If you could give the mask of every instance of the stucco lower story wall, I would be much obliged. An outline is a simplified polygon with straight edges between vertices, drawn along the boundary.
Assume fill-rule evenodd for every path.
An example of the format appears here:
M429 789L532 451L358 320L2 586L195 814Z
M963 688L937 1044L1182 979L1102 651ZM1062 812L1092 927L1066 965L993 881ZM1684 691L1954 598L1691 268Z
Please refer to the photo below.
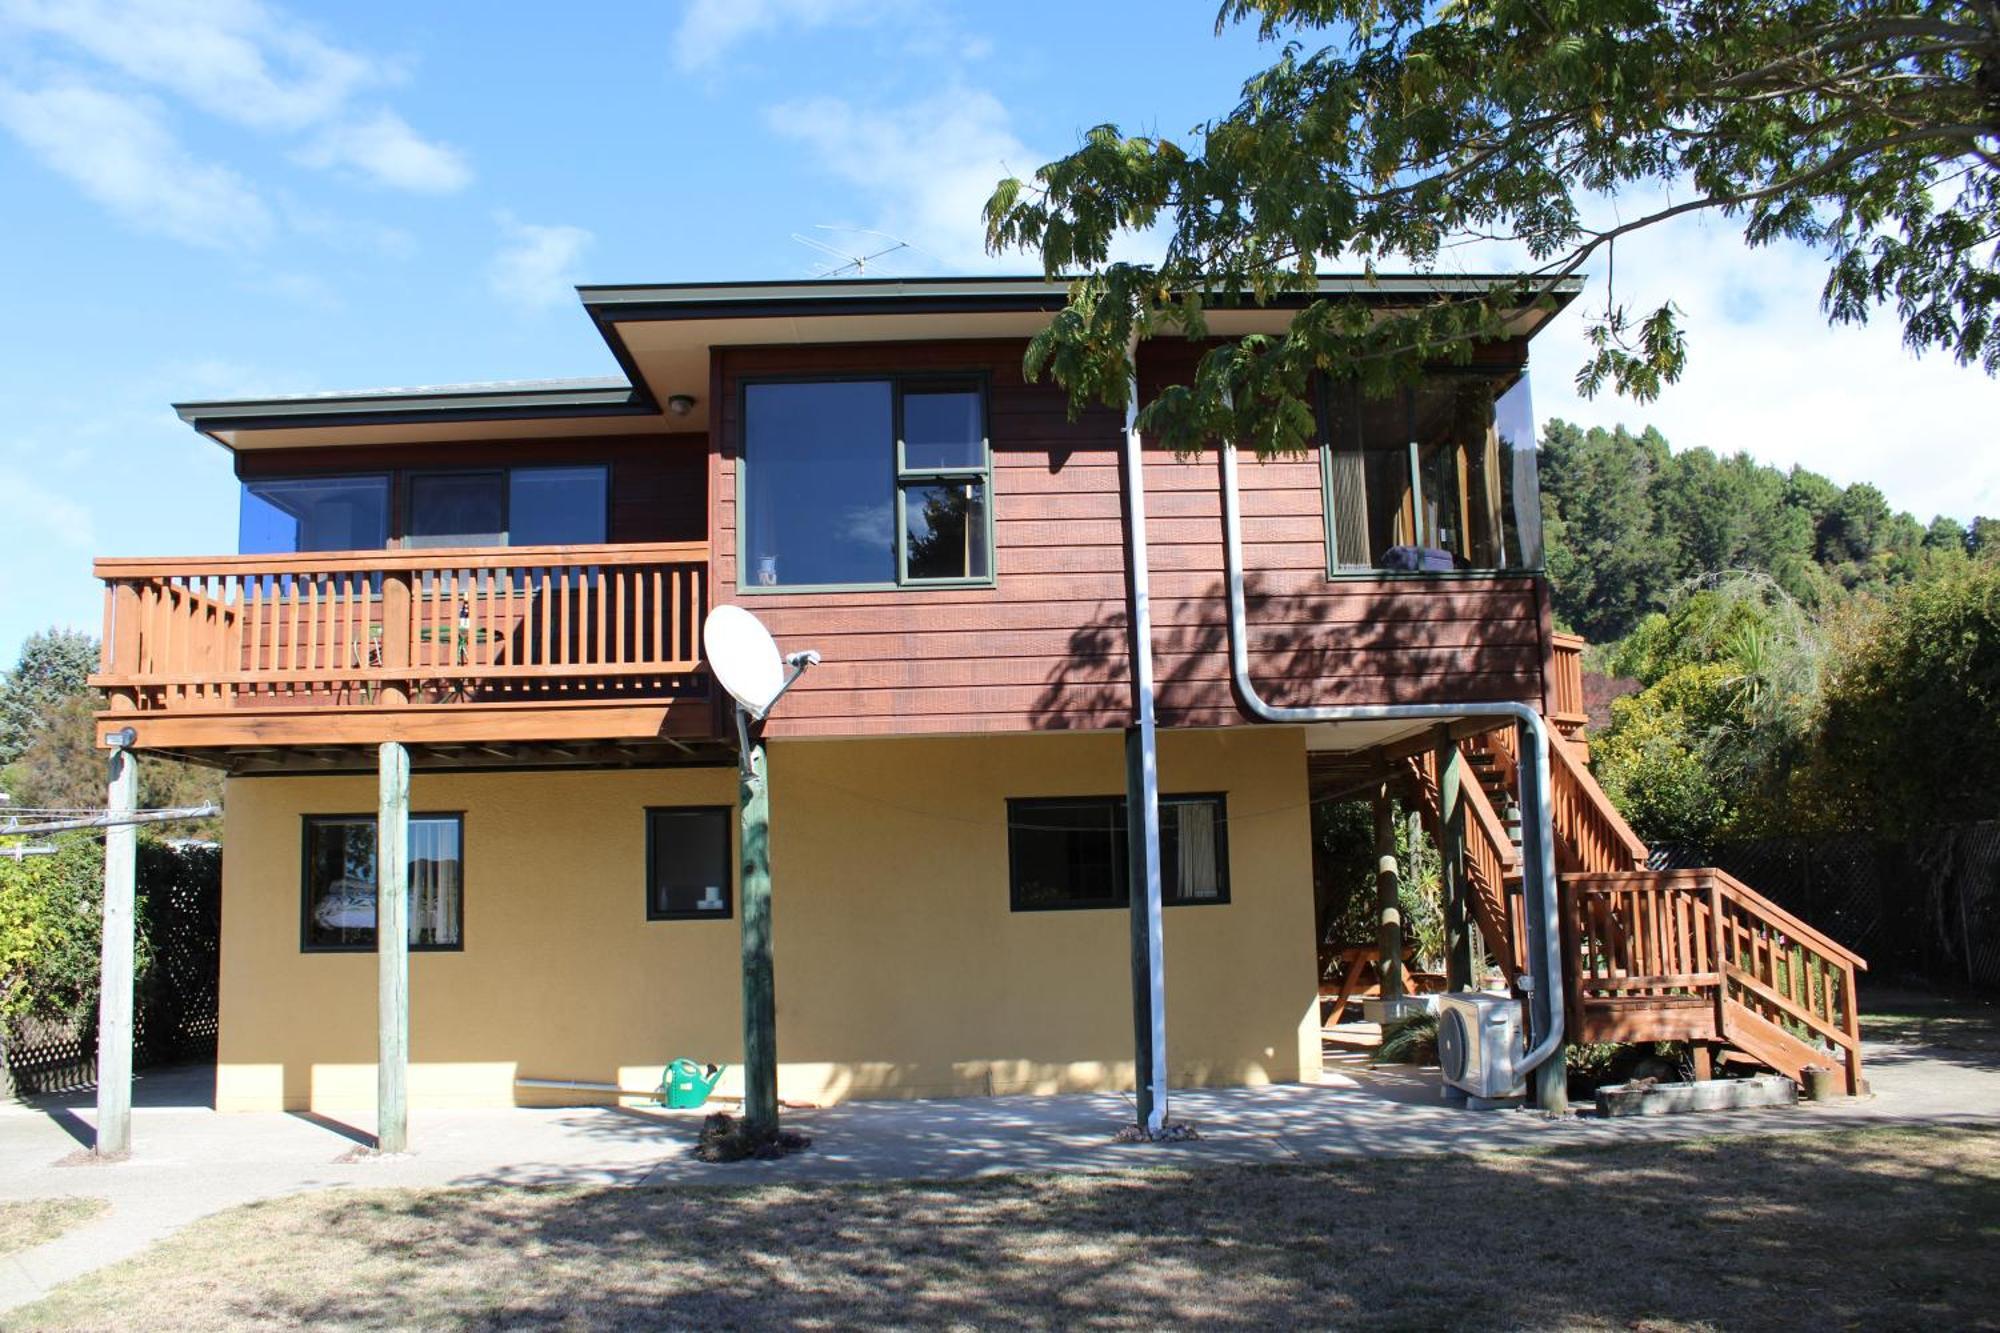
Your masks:
M1130 1088L1133 1078L1128 915L1123 910L1011 911L1006 800L1017 797L1115 794L1123 789L1122 739L1113 734L772 743L770 755L780 1094L795 1101ZM464 812L463 951L411 956L411 1102L420 1107L509 1105L578 1098L516 1087L517 1077L614 1082L643 1095L676 1055L731 1064L720 1091L734 1091L741 1048L737 921L647 921L645 909L645 808L733 803L733 769L417 774L412 809ZM1299 731L1273 728L1162 735L1162 790L1225 793L1231 902L1166 910L1170 1081L1180 1087L1310 1080L1319 1066L1306 763ZM218 1101L221 1110L366 1108L374 1099L376 956L300 951L302 816L372 810L372 778L308 777L232 780L227 796Z

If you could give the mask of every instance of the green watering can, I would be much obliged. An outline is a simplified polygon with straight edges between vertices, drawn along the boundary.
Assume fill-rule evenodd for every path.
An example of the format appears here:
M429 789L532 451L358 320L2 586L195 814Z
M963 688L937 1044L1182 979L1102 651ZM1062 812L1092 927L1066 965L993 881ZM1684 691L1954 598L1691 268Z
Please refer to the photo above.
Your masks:
M678 1109L698 1108L704 1104L724 1071L724 1066L715 1064L704 1065L685 1058L677 1058L665 1068L661 1088L662 1099L668 1107Z

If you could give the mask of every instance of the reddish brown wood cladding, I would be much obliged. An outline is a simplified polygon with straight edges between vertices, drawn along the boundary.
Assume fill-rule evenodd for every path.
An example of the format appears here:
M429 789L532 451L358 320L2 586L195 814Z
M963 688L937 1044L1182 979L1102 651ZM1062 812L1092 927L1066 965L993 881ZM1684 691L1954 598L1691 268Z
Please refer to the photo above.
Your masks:
M703 433L670 434L397 445L250 451L236 454L236 471L240 478L349 472L400 472L505 466L604 464L610 467L610 504L608 541L615 544L704 540L707 532L708 437Z
M991 588L756 594L743 597L788 648L815 647L825 656L769 723L774 736L857 735L1116 728L1130 721L1119 459L1121 416L1099 408L1071 420L1061 391L1023 379L1021 341L734 349L719 353L714 378L713 577L717 602L736 600L736 462L742 379L766 375L976 371L989 377L997 583ZM1533 579L1331 581L1326 574L1318 459L1243 464L1246 572L1253 675L1267 698L1285 704L1423 702L1543 698L1544 610ZM1213 455L1192 463L1149 450L1146 475L1159 716L1169 726L1243 723L1228 677L1220 508ZM1147 393L1192 366L1194 351L1155 343L1142 356Z

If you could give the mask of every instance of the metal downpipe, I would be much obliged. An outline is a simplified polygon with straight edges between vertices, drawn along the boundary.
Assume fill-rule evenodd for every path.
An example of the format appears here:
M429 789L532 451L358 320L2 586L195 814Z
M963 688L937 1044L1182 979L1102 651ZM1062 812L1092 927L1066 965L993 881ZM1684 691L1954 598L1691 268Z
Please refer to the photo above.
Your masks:
M1516 702L1295 707L1270 704L1258 694L1249 672L1236 449L1232 441L1218 447L1225 553L1231 675L1238 694L1251 713L1267 723L1302 724L1349 721L1452 720L1467 717L1511 718L1527 730L1530 741L1522 747L1517 780L1524 797L1533 792L1534 818L1523 823L1523 859L1530 917L1541 921L1542 931L1529 937L1529 998L1536 1039L1521 1061L1523 1075L1533 1072L1559 1052L1564 1036L1564 1009L1559 961L1561 954L1550 776L1549 737L1544 718L1530 706Z

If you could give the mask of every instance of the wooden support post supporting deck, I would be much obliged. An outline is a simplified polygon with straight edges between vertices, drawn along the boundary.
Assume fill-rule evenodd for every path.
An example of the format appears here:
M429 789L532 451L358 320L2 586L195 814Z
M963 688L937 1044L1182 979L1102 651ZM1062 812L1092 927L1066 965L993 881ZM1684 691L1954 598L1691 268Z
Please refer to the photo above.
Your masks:
M743 1021L744 1117L751 1136L760 1138L776 1134L778 1127L777 1072L772 941L767 754L760 738L747 748L740 774L740 923Z
M1447 726L1437 729L1436 764L1438 776L1441 891L1445 921L1446 985L1451 992L1477 988L1478 948L1465 878L1464 787L1466 768L1460 748Z
M1385 784L1377 788L1374 798L1374 818L1377 859L1376 898L1378 925L1379 972L1381 996L1386 1002L1404 998L1403 939L1399 894L1399 875L1395 837L1395 808L1390 787Z
M410 777L408 751L398 742L385 742L379 749L379 803L377 837L378 1067L377 1152L388 1154L407 1152L407 1086L409 1049L408 834Z
M101 1158L121 1157L130 1151L135 947L136 858L136 825L128 822L107 825L105 836L97 1075L97 1120L94 1151ZM111 750L108 773L108 811L113 816L132 814L137 804L136 756L121 745Z

